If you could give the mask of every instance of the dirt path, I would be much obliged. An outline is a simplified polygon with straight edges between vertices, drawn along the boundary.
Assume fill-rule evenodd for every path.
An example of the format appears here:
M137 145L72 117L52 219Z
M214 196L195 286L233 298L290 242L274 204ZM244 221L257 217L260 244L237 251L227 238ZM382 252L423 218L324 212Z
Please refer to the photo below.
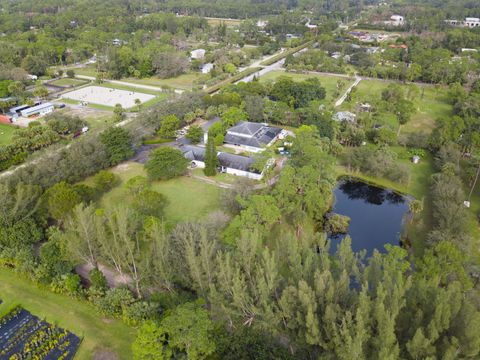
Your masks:
M122 275L115 271L105 266L106 265L99 264L98 267L105 277L107 281L108 286L111 288L122 286L132 286L133 282L131 278L127 275ZM76 273L85 279L89 280L89 274L93 267L91 264L83 264L81 265L77 265L75 268Z

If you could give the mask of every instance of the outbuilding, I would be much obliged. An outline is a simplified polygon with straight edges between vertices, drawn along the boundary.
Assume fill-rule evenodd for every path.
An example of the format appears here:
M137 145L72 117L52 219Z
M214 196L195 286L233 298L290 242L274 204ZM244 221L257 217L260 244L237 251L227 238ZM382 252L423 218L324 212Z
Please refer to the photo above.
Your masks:
M28 109L21 110L21 115L24 117L29 117L35 115L43 116L50 113L54 111L54 105L50 103L44 103L39 105L27 108Z

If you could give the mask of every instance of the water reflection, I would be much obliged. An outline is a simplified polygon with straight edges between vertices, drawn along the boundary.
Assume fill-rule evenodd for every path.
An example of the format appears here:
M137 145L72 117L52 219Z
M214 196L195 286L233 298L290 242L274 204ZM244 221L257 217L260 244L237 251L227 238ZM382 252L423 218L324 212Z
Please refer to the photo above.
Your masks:
M338 184L334 191L336 201L333 208L333 212L350 217L351 218L348 234L352 239L352 249L357 252L365 249L368 257L372 254L374 249L384 252L384 244L391 244L398 245L403 224L403 218L408 210L408 201L405 197L390 190L377 187L355 180L342 180ZM335 236L329 236L332 242L331 251L335 252L339 242L347 235L337 235Z

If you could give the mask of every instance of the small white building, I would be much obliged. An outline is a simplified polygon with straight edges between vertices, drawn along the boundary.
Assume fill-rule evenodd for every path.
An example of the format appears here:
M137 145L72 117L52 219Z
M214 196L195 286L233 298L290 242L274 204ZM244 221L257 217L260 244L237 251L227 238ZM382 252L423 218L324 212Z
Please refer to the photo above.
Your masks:
M39 105L27 108L28 109L21 110L21 113L22 117L29 117L35 115L43 116L50 113L54 111L54 105L50 103L44 103Z
M480 18L468 17L466 17L464 22L464 26L467 27L471 28L480 27Z
M204 58L206 53L205 49L195 49L197 50L192 50L191 53L190 58L193 59L200 60Z
M200 69L203 74L207 74L211 72L212 71L214 67L213 63L205 63L207 64L203 64Z
M258 20L256 24L256 26L260 28L264 28L268 25L268 21L262 20Z
M395 15L392 15L388 21L384 21L385 25L392 26L403 26L405 23L404 17L403 16L394 14Z

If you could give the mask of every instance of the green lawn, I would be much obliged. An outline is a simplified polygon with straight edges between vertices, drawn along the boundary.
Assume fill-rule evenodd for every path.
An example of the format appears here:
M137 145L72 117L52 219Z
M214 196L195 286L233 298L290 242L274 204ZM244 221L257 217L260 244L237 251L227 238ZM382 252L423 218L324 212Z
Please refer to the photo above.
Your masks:
M0 145L6 145L10 143L14 132L17 128L15 126L4 124L0 124Z
M416 88L416 95L412 98L416 111L408 123L402 126L401 130L401 134L412 133L422 133L429 134L435 126L435 122L440 116L452 116L452 106L448 104L447 89L443 87L426 85L404 84L398 81L398 84L405 88L405 93L407 93L409 88ZM352 102L344 102L340 109L353 111L357 103L363 103L365 102L374 103L381 98L381 92L392 83L378 80L362 80L355 89ZM394 115L388 112L383 114L380 118L381 122L389 125L396 129L398 127L398 123Z
M272 71L260 77L260 82L273 82L277 79L282 76L286 76L291 78L296 81L303 81L310 78L318 78L326 91L326 102L334 102L337 97L333 95L335 95L336 88L338 81L342 81L344 84L341 89L344 91L353 83L353 79L349 79L344 77L339 76L318 74L300 74L290 73L283 71Z
M108 350L116 354L118 358L128 360L132 358L131 351L131 345L135 336L135 330L116 319L104 318L98 314L91 304L62 295L56 294L39 287L10 270L0 268L0 298L4 301L0 306L0 312L13 304L18 304L35 315L70 331L83 339L75 359L82 360L92 359L96 351L103 349Z
M49 83L50 84L58 86L78 86L86 84L90 81L89 80L85 80L72 78L62 78L57 80L56 80Z
M220 208L220 195L223 190L200 180L185 176L180 178L164 181L156 181L152 183L152 189L157 191L166 196L169 202L165 210L165 220L170 224L174 224L185 221L201 218ZM137 175L146 176L142 163L127 162L116 167L110 170L121 178L122 184L103 196L102 203L105 205L124 203L127 196L123 184L129 179Z
M72 70L74 71L75 75L83 75L87 76L96 77L97 73L95 64L93 64L85 67L79 68L73 68Z
M208 78L208 75L197 73L191 73L187 74L184 74L174 78L164 79L160 79L156 77L144 78L140 79L134 78L130 78L122 79L122 81L139 84L162 87L167 87L175 89L179 89L190 90L194 87L194 83L202 80Z

